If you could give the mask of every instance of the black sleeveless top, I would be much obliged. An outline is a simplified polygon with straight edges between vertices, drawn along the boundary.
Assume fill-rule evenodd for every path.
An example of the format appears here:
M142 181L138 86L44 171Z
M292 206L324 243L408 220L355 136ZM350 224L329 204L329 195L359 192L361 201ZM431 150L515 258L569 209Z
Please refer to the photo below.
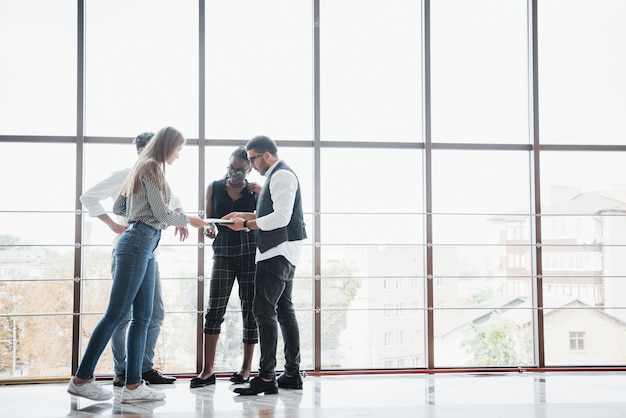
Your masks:
M234 231L225 226L217 225L218 232L212 244L214 255L223 256L237 256L254 253L256 252L256 232ZM212 187L212 196L213 218L220 218L232 212L254 212L256 208L256 196L248 192L248 183L246 179L245 186L241 193L241 197L233 201L227 192L225 179L221 179L213 182Z

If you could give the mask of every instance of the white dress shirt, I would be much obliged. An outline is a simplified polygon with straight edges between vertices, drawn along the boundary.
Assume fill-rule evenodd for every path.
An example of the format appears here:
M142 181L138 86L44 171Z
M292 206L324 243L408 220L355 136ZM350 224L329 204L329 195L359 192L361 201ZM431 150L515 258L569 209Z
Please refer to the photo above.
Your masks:
M273 212L261 217L256 218L256 225L260 230L267 231L287 226L291 219L296 194L298 186L298 180L294 173L286 169L281 169L271 176L270 181L270 192L273 204ZM297 265L301 255L303 240L296 241L285 241L263 253L257 248L256 257L257 262L281 255L285 257L293 266ZM280 160L279 160L266 171L265 176L267 176L273 171Z

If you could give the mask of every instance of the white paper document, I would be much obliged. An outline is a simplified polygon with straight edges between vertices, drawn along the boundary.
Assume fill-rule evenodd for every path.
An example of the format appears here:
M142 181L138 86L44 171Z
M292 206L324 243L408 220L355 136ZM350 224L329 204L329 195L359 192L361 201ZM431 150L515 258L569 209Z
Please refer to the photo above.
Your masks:
M229 220L216 218L207 218L203 220L211 224L231 224L235 222L233 220Z

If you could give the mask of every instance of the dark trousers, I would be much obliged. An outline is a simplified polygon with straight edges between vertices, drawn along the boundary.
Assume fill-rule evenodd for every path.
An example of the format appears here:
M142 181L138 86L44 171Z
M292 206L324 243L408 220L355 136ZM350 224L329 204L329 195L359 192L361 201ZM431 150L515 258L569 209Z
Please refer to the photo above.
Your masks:
M235 280L238 281L240 304L242 310L243 330L243 344L258 344L258 336L257 325L252 310L254 294L255 253L238 256L214 256L210 285L209 301L205 317L204 334L220 334L224 317Z
M284 343L285 370L290 376L299 373L300 359L300 339L299 328L292 301L292 292L295 267L282 256L278 256L258 262L255 275L255 294L253 306L253 311L258 325L260 349L261 354L260 359L259 376L266 379L275 380L276 357L278 333L278 324L280 326Z

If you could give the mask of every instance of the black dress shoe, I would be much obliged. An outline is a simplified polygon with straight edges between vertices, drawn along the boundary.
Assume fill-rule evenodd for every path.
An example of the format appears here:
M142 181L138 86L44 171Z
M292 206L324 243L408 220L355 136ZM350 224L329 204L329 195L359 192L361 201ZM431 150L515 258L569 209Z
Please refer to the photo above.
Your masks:
M229 381L235 384L241 384L245 383L249 381L249 376L248 378L244 378L241 374L237 373L235 373L230 377Z
M113 380L113 385L117 387L123 387L125 384L125 373L121 373L123 374L116 374Z
M142 373L142 379L146 381L147 383L152 384L172 384L177 379L174 377L169 377L164 375L159 371L155 369L150 370L150 371Z
M245 387L235 388L233 391L243 396L256 395L263 392L267 395L270 394L278 394L278 386L276 380L274 380L267 382L262 380L259 375L251 380L249 384Z
M216 376L214 372L212 375L205 379L200 379L202 378L196 377L192 378L190 382L190 388L197 388L215 384L216 382Z
M289 376L283 372L277 379L278 387L282 388L295 389L302 389L303 385L302 379L299 373L292 375L294 376Z

